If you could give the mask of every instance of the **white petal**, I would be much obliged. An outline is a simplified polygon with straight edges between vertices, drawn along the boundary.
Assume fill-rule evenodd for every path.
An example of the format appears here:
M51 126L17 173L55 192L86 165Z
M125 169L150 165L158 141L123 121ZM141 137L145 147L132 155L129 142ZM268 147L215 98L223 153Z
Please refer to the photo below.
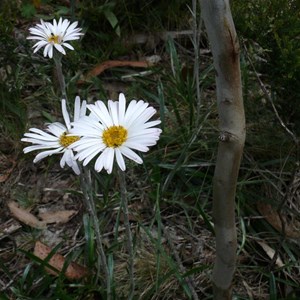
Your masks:
M91 153L87 156L85 158L83 162L84 167L85 166L96 156L100 153L102 152L98 150L100 149L94 149L94 151L93 152L89 152Z
M75 127L72 128L70 132L75 135L97 139L102 137L103 128L101 128L102 125L98 122L97 122L93 124L85 124L79 121L71 124Z
M74 112L74 120L75 122L79 120L80 116L80 97L78 96L75 97Z
M86 116L86 100L83 100L81 105L80 112L80 118L83 118L81 117Z
M154 146L159 138L159 137L152 136L150 137L142 137L136 138L129 140L127 140L124 144L126 147L128 142L128 144L129 144L133 143L142 145L147 147L150 146ZM143 152L142 147L141 149L137 149ZM134 147L130 147L130 148L134 148L135 149Z
M106 157L105 153L102 153L97 159L95 163L95 166L94 167L97 172L99 172L103 169L104 165L104 160L105 162Z
M62 46L60 44L54 43L54 47L60 52L65 55L66 55L66 53Z
M54 154L58 153L62 150L63 150L62 146L61 148L57 148L59 149L45 151L38 154L33 161L35 163L39 161L48 156L50 156Z
M52 48L52 45L48 43L45 47L43 53L44 57L45 57L49 55L49 56L51 59L50 54L48 54L50 48Z
M119 100L118 115L119 123L122 124L123 124L125 116L126 108L126 99L124 94L122 93L120 93L119 96Z
M143 136L147 136L147 137L151 136L155 136L160 134L161 133L161 129L157 128L148 128L144 129L139 127L135 128L131 128L129 131L128 129L128 138L133 138Z
M60 159L60 164L61 168L64 168L66 161L67 151L65 151L62 156L61 161Z
M135 122L135 121L140 115L148 106L149 104L144 102L144 101L141 100L138 102L129 109L131 102L134 102L132 101L131 101L126 112L125 117L124 123L127 128L133 123Z
M67 131L67 128L62 124L58 122L53 123L49 124L47 130L48 128L48 131L52 133L59 138L63 133Z
M70 20L69 22L66 18L62 23L60 27L61 34L65 34L66 31L70 23Z
M100 144L101 140L99 138L99 140L92 138L86 138L84 137L80 139L82 140L77 141L70 145L70 147L76 151L81 151Z
M98 100L99 101L96 101L94 105L87 105L88 109L95 114L100 121L104 126L108 128L108 127L113 126L113 122L111 117L107 109L107 108L103 102Z
M29 146L24 148L23 151L25 154L30 152L33 151L38 150L49 149L54 148L58 148L61 146L58 144L56 145L51 146L47 145L35 145Z
M80 170L78 164L76 160L74 160L72 166L72 168L74 172L76 175L80 175Z
M68 113L66 105L66 101L67 100L63 99L61 101L62 112L65 123L68 130L70 130L71 129L69 113Z
M125 146L122 146L118 148L120 149L120 150L123 155L139 164L142 164L143 162L141 158L133 151L129 148Z
M57 146L59 147L60 145L58 141L57 140L55 141L49 141L41 140L33 138L22 138L21 140L22 142L26 142L31 143L35 145L42 145L49 148L57 147Z
M117 147L115 150L116 158L118 165L122 171L125 171L126 169L125 162L120 150Z
M124 144L124 146L129 148L137 150L142 152L146 152L150 150L149 149L148 147L143 145L139 143L134 142L136 141L132 142L126 141Z
M46 40L48 40L48 36L46 32L45 33L45 28L41 29L42 28L31 28L29 29L31 34L33 35L26 38L29 39L38 39L42 38Z
M106 159L104 162L104 167L109 175L110 174L111 174L113 168L114 154L115 150L112 148L106 148L103 153L104 155L105 153Z
M70 167L72 167L73 162L74 158L73 151L69 149L66 149L65 151L66 157L65 155L66 160L66 164Z
M108 106L110 115L113 122L113 125L118 126L119 124L118 115L117 102L115 102L111 100L108 101Z
M155 114L156 110L151 107L152 108L147 108L148 103L144 103L143 106L139 107L134 111L134 115L132 115L130 119L126 120L126 127L129 128L133 125L138 126L143 123L147 122L150 117L149 116L151 113L151 116Z
M73 49L75 48L68 43L63 42L62 45L71 50L75 50Z
M48 42L44 41L40 41L33 46L33 47L37 47L34 49L34 54L36 52L44 46L48 44Z
M144 129L152 127L160 124L161 122L161 120L154 120L156 121L151 121L141 125L140 126L139 128L142 129Z
M98 154L105 148L100 146L102 145L94 145L92 146L87 148L79 152L78 153L76 156L80 161L85 160L84 165L85 165Z
M58 139L57 137L49 134L47 136L45 135L41 135L33 133L26 133L25 132L24 137L26 137L34 139L41 141L49 141L54 142L52 141L57 141ZM25 139L24 141L26 141Z

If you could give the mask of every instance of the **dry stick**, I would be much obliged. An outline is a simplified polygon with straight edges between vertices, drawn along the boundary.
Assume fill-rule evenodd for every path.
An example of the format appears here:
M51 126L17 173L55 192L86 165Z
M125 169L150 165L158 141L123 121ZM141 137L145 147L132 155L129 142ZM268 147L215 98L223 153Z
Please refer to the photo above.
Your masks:
M162 229L167 239L173 253L176 261L179 267L181 273L185 273L186 271L186 270L181 260L174 244L171 237L170 236L165 227L162 223L161 225ZM195 284L193 278L190 276L186 276L184 280L185 280L192 294L194 300L199 300L197 293L195 289Z
M111 287L110 276L105 253L103 246L102 240L102 236L100 230L100 226L93 197L91 193L89 192L92 188L91 180L89 170L83 169L81 173L80 180L81 186L82 192L83 190L85 204L88 210L93 222L96 235L97 248L99 252L100 260L98 256L97 277L99 277L100 273L101 265L104 269L105 277L105 283L107 287L107 299L109 300L111 296Z
M227 300L232 299L232 287L233 279L236 267L237 252L237 238L235 218L235 200L238 175L242 156L246 133L245 126L245 118L242 93L242 88L240 67L239 44L230 8L229 0L200 0L201 12L206 29L207 34L211 47L216 75L216 82L217 102L219 118L219 128L221 133L219 139L218 150L213 182L213 213L216 242L216 257L212 276L214 300Z
M128 299L133 299L135 286L134 277L134 259L133 242L130 224L129 219L129 215L128 204L126 186L125 176L125 172L118 168L118 175L120 187L121 204L124 215L124 223L126 231L127 241L127 249L129 257L128 265L129 269L130 285L130 289L128 297Z

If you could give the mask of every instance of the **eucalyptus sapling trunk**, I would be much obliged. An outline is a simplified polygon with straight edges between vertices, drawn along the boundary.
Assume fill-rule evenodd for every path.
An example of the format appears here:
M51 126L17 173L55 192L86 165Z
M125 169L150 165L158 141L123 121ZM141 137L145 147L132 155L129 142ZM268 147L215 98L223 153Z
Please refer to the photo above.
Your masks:
M213 272L213 280L214 299L232 299L232 283L236 265L236 259L237 241L235 221L235 198L238 175L246 135L245 126L245 119L243 103L241 77L239 55L239 45L230 9L229 0L200 0L202 17L205 25L209 41L211 46L216 74L217 100L219 119L219 125L220 133L217 158L213 186L213 214L216 242L216 257Z

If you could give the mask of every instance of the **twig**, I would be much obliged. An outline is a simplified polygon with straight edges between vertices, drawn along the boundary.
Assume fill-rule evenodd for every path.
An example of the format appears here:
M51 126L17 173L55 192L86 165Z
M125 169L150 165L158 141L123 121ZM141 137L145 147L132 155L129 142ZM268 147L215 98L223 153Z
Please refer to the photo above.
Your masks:
M140 68L147 68L151 66L152 65L150 62L146 61L124 61L112 60L108 60L96 65L92 70L88 72L83 81L83 82L102 73L103 72L107 69L115 67L122 67L126 66ZM80 80L79 83L82 83Z

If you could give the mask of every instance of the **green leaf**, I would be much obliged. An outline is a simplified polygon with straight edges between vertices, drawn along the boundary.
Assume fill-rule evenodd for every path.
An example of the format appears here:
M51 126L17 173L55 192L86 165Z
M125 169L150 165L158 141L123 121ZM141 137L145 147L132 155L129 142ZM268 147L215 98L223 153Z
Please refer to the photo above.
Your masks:
M105 10L103 11L105 16L118 36L120 36L121 35L120 30L120 26L117 24L119 23L117 18L115 14L111 11L109 10Z
M276 281L275 277L272 271L270 274L269 280L270 284L269 288L270 290L270 298L268 299L273 300L277 300L276 282Z
M30 19L31 18L36 14L36 10L33 4L24 4L23 6L22 4L21 11L21 15L26 18Z

